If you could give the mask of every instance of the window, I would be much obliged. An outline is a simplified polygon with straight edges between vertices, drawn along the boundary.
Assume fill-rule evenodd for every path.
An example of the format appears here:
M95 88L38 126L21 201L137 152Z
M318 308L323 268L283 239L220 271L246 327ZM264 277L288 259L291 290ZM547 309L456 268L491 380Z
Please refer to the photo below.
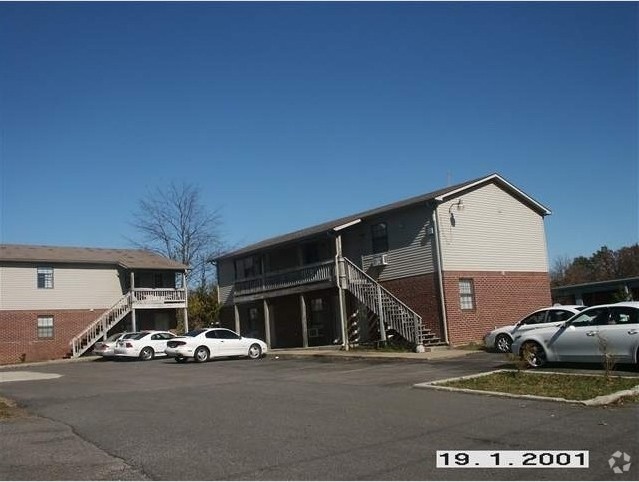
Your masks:
M262 273L261 259L260 256L252 256L235 260L235 273L236 279L242 279L249 278L261 275Z
M520 324L523 325L530 325L544 323L546 320L546 316L547 312L545 311L540 311L532 314L522 320Z
M473 279L460 279L459 282L460 304L460 308L463 310L471 310L475 309L474 284Z
M565 321L574 316L574 313L570 311L564 310L553 310L549 312L549 317L548 321L551 322L560 322Z
M224 339L239 339L239 335L236 334L236 333L226 329L222 329L220 330L216 330L217 338Z
M590 309L585 311L572 321L571 325L576 327L583 326L590 326L607 324L608 318L609 313L607 308L601 307L603 308L596 308Z
M372 240L372 250L373 254L382 253L388 251L388 242L387 225L384 221L371 226Z
M53 289L53 268L49 267L38 267L37 270L37 287L40 289Z
M37 335L39 339L52 339L54 336L53 328L54 330L54 320L53 316L38 316L37 323Z
M324 307L322 298L311 299L311 308L312 312L323 311Z
M610 309L611 313L609 324L635 324L639 323L639 310L629 307L615 307Z

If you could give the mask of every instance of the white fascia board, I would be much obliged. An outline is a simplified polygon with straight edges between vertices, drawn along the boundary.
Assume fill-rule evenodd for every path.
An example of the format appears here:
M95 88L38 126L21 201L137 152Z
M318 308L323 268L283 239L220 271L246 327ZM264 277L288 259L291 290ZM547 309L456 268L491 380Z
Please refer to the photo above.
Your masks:
M349 222L332 228L334 232L335 231L339 231L361 222L361 218L359 218L355 220Z
M473 188L478 185L485 183L489 181L495 180L506 185L520 196L525 199L531 204L535 206L545 215L550 215L551 211L547 208L529 196L512 184L507 181L497 174L493 174L475 182L464 186L456 190L450 191L442 195L436 197L435 200L440 203L444 201L447 198L455 197L459 193Z

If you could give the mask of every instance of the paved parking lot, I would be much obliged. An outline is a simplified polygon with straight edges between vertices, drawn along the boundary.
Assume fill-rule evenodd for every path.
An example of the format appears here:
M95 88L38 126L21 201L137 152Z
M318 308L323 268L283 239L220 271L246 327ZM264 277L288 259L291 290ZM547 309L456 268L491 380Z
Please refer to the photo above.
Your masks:
M31 367L29 371L61 374L60 378L0 384L0 395L16 400L35 416L1 423L3 454L0 464L0 478L15 480L40 479L307 480L639 480L638 417L637 406L600 408L414 389L411 384L500 368L505 360L499 354L477 353L462 358L424 362L293 359L221 360L203 364L176 364L171 360L69 363ZM590 469L435 469L435 450L590 450ZM634 462L629 472L616 476L608 466L609 455L618 450L631 454Z

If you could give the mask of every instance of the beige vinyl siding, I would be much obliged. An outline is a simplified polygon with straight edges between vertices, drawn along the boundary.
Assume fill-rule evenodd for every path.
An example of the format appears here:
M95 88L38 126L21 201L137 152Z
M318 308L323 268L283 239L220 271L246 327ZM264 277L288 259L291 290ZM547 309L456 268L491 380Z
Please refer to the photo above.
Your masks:
M219 261L217 268L218 272L219 296L221 305L231 304L233 302L232 295L235 274L234 269L234 265L233 258Z
M447 271L511 271L548 272L548 262L543 217L494 184L490 184L441 204L437 210L440 233L443 269ZM461 197L464 209L460 212L455 205ZM450 213L455 217L451 223Z
M382 281L431 273L435 271L432 237L430 233L431 221L431 210L425 206L419 206L394 212L363 222L349 230L344 237L344 252L346 256L376 278ZM381 268L371 268L371 263L374 256L372 252L372 239L371 226L380 222L387 222L388 244L388 250L387 255L388 265Z
M5 310L77 309L103 309L112 306L123 294L119 274L116 268L95 267L66 265L62 267L51 264L43 263L36 265L17 265L0 267L0 309ZM53 267L53 289L37 289L37 267Z

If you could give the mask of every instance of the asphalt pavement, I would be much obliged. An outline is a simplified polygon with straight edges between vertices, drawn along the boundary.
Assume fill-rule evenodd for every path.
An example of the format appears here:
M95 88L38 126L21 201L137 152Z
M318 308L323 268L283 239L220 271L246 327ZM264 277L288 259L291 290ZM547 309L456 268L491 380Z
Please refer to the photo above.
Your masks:
M0 422L0 479L7 480L518 480L639 480L638 413L636 404L604 408L415 389L412 384L498 369L508 365L502 355L479 352L456 357L419 360L399 360L270 356L260 360L218 360L203 364L177 364L173 360L135 361L88 361L84 363L39 364L28 368L28 372L62 375L55 378L0 382L0 395L17 401L31 416ZM436 468L436 450L589 450L589 468L502 468L496 469ZM616 475L607 462L617 450L626 453L634 460L627 472ZM19 367L0 369L0 373L27 369Z

